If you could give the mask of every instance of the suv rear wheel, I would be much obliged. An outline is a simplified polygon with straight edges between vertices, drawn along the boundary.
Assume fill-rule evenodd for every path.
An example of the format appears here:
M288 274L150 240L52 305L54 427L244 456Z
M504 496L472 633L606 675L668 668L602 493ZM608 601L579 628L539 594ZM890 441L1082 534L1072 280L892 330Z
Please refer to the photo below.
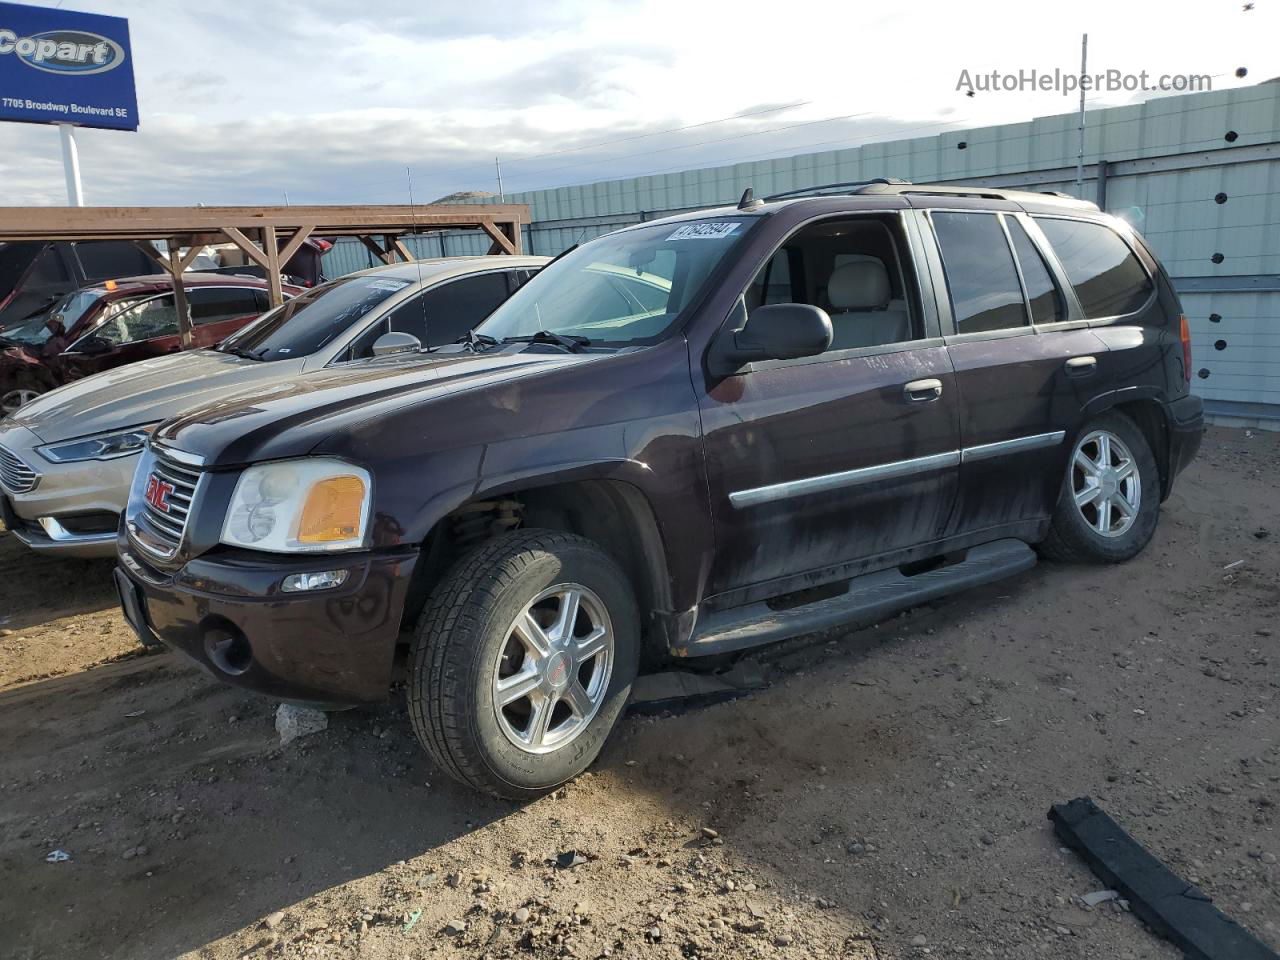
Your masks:
M1069 561L1121 562L1132 558L1144 548L1154 533L1159 513L1160 481L1157 465L1145 436L1132 420L1120 412L1108 412L1089 422L1076 440L1048 537L1041 545L1042 552L1055 559Z
M407 702L416 734L436 762L455 779L496 795L516 799L539 795L575 777L594 760L626 704L638 668L639 628L635 597L626 576L603 550L581 537L552 531L524 530L493 539L462 559L435 588L423 613L411 655Z

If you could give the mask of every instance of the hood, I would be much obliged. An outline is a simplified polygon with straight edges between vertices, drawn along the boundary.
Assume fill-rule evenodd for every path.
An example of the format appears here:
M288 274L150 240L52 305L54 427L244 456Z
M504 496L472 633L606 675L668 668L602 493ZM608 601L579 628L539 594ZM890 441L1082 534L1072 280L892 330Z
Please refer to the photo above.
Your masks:
M259 362L209 350L200 350L173 354L123 366L78 380L41 396L19 409L11 419L48 443L161 421L184 409L266 382L295 373L302 361Z
M479 354L462 352L441 356L417 356L359 363L277 379L259 389L198 406L164 423L153 435L156 442L202 457L208 466L230 466L266 459L306 455L330 434L460 392L518 381L600 359L602 354L530 353L516 348Z

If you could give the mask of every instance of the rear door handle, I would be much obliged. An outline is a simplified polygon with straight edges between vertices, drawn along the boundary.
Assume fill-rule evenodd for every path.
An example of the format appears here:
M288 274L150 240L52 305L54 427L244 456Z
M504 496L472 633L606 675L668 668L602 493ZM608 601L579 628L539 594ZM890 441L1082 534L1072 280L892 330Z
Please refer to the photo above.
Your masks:
M930 402L940 398L943 390L941 381L937 379L922 379L907 383L903 388L904 398L909 402Z
M1096 371L1097 361L1094 356L1080 356L1068 359L1065 364L1066 370L1069 375L1082 376L1091 374Z

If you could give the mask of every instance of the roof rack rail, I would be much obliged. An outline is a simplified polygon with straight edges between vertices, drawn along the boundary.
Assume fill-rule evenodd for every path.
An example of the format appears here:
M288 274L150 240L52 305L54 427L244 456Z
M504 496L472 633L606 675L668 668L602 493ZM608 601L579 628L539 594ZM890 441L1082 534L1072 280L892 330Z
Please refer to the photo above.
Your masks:
M1016 200L1047 196L1052 196L1081 206L1098 209L1095 203L1055 191L1039 191L942 184L909 184L874 182L852 191L857 194L874 194L960 196L988 199Z
M860 189L873 185L880 185L892 187L909 185L910 181L889 177L856 181L842 182L813 186L778 193L762 198L767 202L796 197L814 195L823 195L827 190L836 193L853 193L864 192Z

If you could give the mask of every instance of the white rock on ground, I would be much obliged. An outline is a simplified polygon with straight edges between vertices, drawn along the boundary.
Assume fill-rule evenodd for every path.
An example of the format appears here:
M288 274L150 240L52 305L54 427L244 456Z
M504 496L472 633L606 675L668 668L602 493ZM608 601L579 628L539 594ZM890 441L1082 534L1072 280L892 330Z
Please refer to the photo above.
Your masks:
M295 739L325 730L328 725L328 716L324 711L288 704L280 704L276 716L276 728L282 745L287 744Z

